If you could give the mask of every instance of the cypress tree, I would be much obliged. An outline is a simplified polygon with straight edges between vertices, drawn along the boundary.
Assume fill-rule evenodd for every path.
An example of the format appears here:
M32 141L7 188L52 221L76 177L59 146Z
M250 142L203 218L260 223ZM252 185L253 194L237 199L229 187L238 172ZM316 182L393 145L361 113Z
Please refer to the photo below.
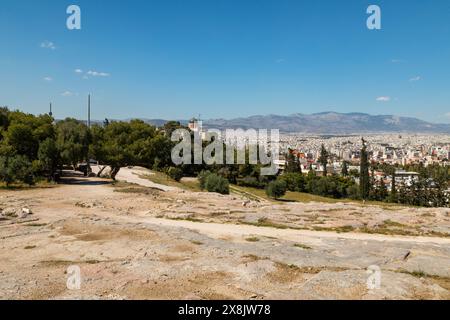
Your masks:
M396 183L396 179L395 168L393 168L392 177L391 187L390 202L397 202L397 196Z
M361 150L360 174L360 194L361 198L365 200L368 199L370 190L370 189L369 166L367 148L364 138L362 141L363 146Z
M327 176L327 167L329 155L323 144L322 143L321 149L320 156L318 160L319 162L323 167L324 173L323 171L323 176Z
M342 172L341 172L344 177L345 175L345 177L349 175L348 169L348 165L346 160L345 162L344 160L342 168Z
M286 156L286 168L285 172L288 173L302 173L298 157L293 154L291 149L290 148Z

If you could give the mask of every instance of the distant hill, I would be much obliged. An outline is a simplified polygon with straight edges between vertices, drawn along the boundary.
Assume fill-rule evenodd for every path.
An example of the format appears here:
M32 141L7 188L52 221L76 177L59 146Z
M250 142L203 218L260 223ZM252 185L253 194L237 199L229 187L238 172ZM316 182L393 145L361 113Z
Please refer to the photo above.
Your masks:
M212 128L221 130L242 128L243 129L278 129L282 132L289 133L324 134L349 134L372 133L445 133L450 134L450 124L436 124L410 117L402 117L390 115L371 115L363 113L349 113L323 112L308 115L299 113L286 116L276 115L267 115L263 116L259 115L247 117L231 119L216 119L204 120L203 124L205 128ZM164 125L168 121L161 119L141 119L145 122L159 127ZM184 125L188 124L188 120L179 120Z
M347 113L324 112L308 115L299 113L287 116L274 115L256 116L226 120L222 119L208 120L204 122L205 126L211 128L223 129L228 128L257 129L261 128L270 129L278 129L283 132L290 133L295 132L302 133L325 134L345 134L370 133L450 133L450 124L435 124L414 118L410 117L403 117L388 115L372 115L361 113Z

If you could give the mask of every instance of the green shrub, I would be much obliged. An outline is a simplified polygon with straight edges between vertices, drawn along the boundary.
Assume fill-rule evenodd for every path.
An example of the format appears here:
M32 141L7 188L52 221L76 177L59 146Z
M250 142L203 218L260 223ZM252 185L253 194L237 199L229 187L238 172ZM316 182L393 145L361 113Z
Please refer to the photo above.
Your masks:
M237 179L237 185L240 186L246 187L259 188L261 189L265 187L265 182L263 182L259 179L255 177L251 176L246 176L246 177L239 179Z
M276 199L277 199L285 195L287 190L287 185L286 181L282 180L276 180L269 183L266 188L266 194L270 197Z
M355 184L351 178L341 177L337 176L315 177L311 177L307 178L308 182L306 186L307 192L317 195L326 197L339 198L344 198L348 197L349 190L354 196L356 191L353 187Z
M294 192L304 192L305 190L306 180L302 173L286 173L279 177L279 180L285 181L287 186L287 190Z
M210 171L204 170L205 171L201 171L198 175L198 179L200 186L200 187L202 190L206 189L205 185L206 183L206 179L211 173Z
M205 189L209 192L214 192L222 194L229 194L229 184L228 180L222 177L215 174L208 174L205 180Z
M32 165L26 156L18 155L14 155L16 156L8 157L4 156L0 157L0 179L5 182L7 186L14 182L23 182L30 185L34 184L34 180L32 168Z
M168 176L174 180L178 182L183 178L183 173L182 169L175 167L170 167L167 171Z
M349 198L355 200L359 200L360 198L359 186L355 184L350 186L349 186L346 191L347 194Z

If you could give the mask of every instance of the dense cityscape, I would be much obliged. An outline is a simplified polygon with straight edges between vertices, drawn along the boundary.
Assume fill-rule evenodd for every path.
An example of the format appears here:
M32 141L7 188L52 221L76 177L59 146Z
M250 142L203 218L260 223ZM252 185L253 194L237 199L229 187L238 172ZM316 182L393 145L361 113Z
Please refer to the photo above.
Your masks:
M376 162L398 165L417 164L421 163L425 166L433 164L437 164L446 166L450 164L450 135L431 135L409 134L384 134L378 135L363 136L366 141L370 160ZM292 149L297 151L302 162L305 166L319 157L322 144L329 151L335 161L340 161L359 162L362 145L360 135L319 137L315 136L306 137L293 134L281 136L282 149Z

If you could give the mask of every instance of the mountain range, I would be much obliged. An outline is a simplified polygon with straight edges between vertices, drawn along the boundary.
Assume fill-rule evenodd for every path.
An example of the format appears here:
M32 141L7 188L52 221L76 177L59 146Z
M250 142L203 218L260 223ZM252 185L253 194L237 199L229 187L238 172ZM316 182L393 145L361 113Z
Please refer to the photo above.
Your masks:
M371 115L363 113L349 113L323 112L308 115L298 113L286 116L280 115L260 115L231 119L212 119L203 121L203 127L223 130L226 129L278 129L282 132L287 133L330 134L390 133L450 133L450 124L435 124L411 117L405 117L389 115ZM142 119L148 123L159 126L163 125L167 121L160 119ZM181 123L186 124L188 120L182 120Z

